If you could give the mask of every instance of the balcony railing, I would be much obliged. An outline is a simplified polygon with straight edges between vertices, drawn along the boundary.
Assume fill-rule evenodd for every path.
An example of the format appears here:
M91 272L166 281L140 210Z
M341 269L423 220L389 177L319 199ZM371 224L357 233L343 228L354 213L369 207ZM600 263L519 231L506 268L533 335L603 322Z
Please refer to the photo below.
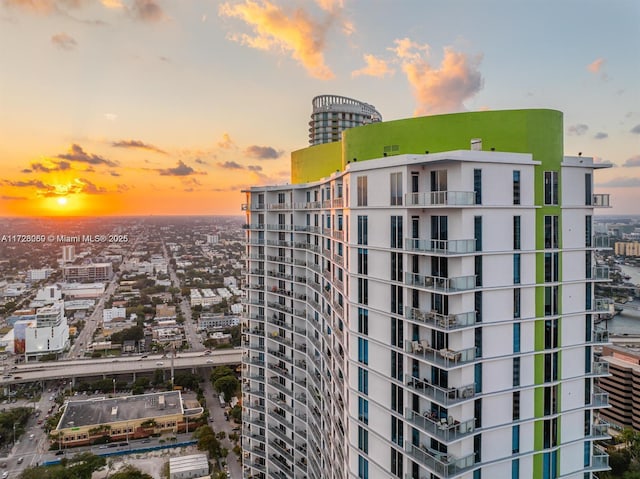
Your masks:
M593 194L592 206L597 207L610 207L610 194Z
M407 193L405 196L405 202L407 206L466 206L475 204L475 193L472 191L434 191L436 192L413 193Z
M590 470L599 470L603 471L605 470L609 470L609 454L598 454L592 456L591 465Z
M459 459L449 454L436 451L424 445L418 446L411 444L407 444L406 449L407 453L415 459L419 463L425 466L432 471L438 476L447 478L452 477L474 466L475 462L475 456L473 453L465 457Z
M266 205L268 210L285 210L292 209L293 205L290 203L269 203Z
M405 240L405 249L410 251L421 252L425 252L439 254L461 254L476 252L476 239L452 240L445 240L423 239L410 238Z
M595 376L608 376L609 374L609 363L605 361L595 361L593 362L592 363L592 367L591 374Z
M405 310L405 316L409 319L422 322L426 324L445 329L456 329L474 325L476 320L476 316L475 312L470 312L455 314L441 314L435 311L429 311L421 310L417 308L407 307Z
M405 273L405 283L409 286L415 286L429 289L440 292L452 292L465 291L473 289L476 287L476 279L475 275L447 278L425 275L414 273Z
M445 348L437 350L432 348L426 340L405 341L405 350L413 355L426 360L437 365L448 367L452 367L476 360L476 348L470 348L458 351Z
M430 434L445 442L451 442L460 439L473 433L475 429L475 419L470 419L463 421L459 421L450 416L447 418L439 418L432 416L430 410L422 414L407 408L405 415L408 421L426 431Z
M601 280L609 280L610 278L610 271L608 266L597 266L592 268L592 272L591 277L590 279Z
M475 397L475 384L470 384L462 386L445 388L432 384L427 380L414 377L410 377L405 384L417 392L418 392L443 405L448 406Z
M589 405L592 407L603 408L609 406L608 397L608 393L604 391L598 387L594 387L594 392L591 397L591 401Z
M609 331L605 329L599 328L597 328L592 331L592 342L595 343L608 343L609 341Z
M596 313L613 313L613 304L611 300L607 298L597 298L592 302L593 307L592 311Z

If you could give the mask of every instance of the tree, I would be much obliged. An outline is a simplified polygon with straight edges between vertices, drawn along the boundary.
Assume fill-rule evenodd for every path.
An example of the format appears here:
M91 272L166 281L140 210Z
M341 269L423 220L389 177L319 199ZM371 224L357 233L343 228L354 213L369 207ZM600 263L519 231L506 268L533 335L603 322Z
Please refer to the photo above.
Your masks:
M238 390L240 383L235 376L224 376L216 380L213 385L216 390L220 393L224 395L225 401L229 401L235 394Z
M234 376L235 374L233 370L230 367L226 366L218 366L213 369L211 373L210 378L212 382L213 383L219 379L220 378L226 376Z
M127 464L123 469L114 474L109 477L112 479L152 479L154 478L150 475L141 471L133 466Z

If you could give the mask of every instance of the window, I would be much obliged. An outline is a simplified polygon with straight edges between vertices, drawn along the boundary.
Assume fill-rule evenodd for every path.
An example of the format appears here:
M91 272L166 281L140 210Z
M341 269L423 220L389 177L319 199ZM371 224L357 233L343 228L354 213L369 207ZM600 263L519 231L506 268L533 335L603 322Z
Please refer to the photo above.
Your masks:
M515 205L519 205L521 204L520 195L520 171L518 170L514 170L513 173L513 204Z
M476 363L474 366L474 374L475 392L477 393L481 393L482 391L482 363ZM478 423L477 422L476 427L480 427Z
M431 232L432 248L435 250L440 250L445 251L447 243L448 235L448 216L437 216L433 215L435 216L431 216Z
M391 300L390 304L391 308L391 312L401 315L404 311L403 304L403 287L395 285L391 285Z
M402 347L403 343L404 324L402 320L395 318L391 318L391 346Z
M592 188L592 177L591 173L585 173L585 205L592 205L593 201Z
M558 380L558 352L552 353L546 353L544 356L544 382L552 382Z
M358 308L358 333L366 335L368 335L368 310L363 308Z
M368 431L360 426L358 426L358 448L365 453L368 453Z
M391 216L391 229L390 248L403 248L403 216Z
M393 411L403 414L404 412L404 396L403 387L393 384L391 386L391 407ZM402 375L401 373L397 379L402 380Z
M402 205L402 197L403 193L402 180L402 175L401 171L396 173L390 173L390 205Z
M520 419L520 391L514 391L512 394L512 418L515 422L516 421Z
M558 282L559 274L559 253L555 252L556 253L544 253L544 262L545 282Z
M391 448L391 473L395 475L395 477L401 478L403 475L403 454L393 448Z
M474 264L476 280L476 286L478 287L482 286L482 256L475 256L474 259Z
M513 250L521 250L521 216L513 216Z
M552 316L558 314L558 286L549 286L545 288L545 316ZM587 283L588 285L591 283Z
M547 415L558 414L558 385L544 387L543 395L544 403L544 414Z
M358 338L358 361L363 364L368 365L368 340L364 338Z
M585 218L585 246L588 247L592 247L592 216L590 215L586 215Z
M362 456L358 455L358 478L361 479L367 479L369 478L368 471L368 461Z
M400 419L393 416L391 418L391 440L398 445L402 447L403 445L403 421Z
M513 322L513 352L515 353L519 353L520 351L521 333L521 325L519 322L515 322L514 324Z
M519 357L514 357L513 360L512 383L514 387L516 387L520 385L521 363L521 358Z
M474 216L474 231L475 247L475 251L482 251L482 216Z
M513 315L514 319L519 319L521 316L521 292L520 288L515 288L513 292Z
M519 445L520 441L520 429L519 425L516 425L512 426L512 453L514 454L519 453L520 449Z
M358 416L359 420L365 424L368 424L368 400L362 397L358 397Z
M545 249L557 249L559 244L559 227L558 216L554 215L545 215L544 219L545 237Z
M368 395L368 370L358 367L358 391L363 394Z
M401 253L391 252L391 281L403 281L403 254Z
M367 176L358 176L357 179L357 206L368 206L368 185Z
M358 248L357 252L358 254L358 271L357 269L358 274L362 274L367 275L368 273L368 249Z
M474 329L474 336L475 356L477 358L482 357L482 327L478 327Z
M558 347L559 341L558 323L558 319L546 319L545 322L544 345L545 349L554 349Z
M368 245L368 217L360 215L361 216L357 216L357 240L359 245Z
M521 280L521 257L520 253L517 253L513 255L513 278L514 284L520 284Z
M395 351L391 351L391 377L400 381L404 380L403 379L403 355ZM402 412L401 410L397 412Z
M544 171L544 205L558 205L558 172L552 171Z
M368 279L364 278L358 278L358 302L362 304L368 304Z
M519 460L518 458L512 460L512 465L511 478L514 479L518 479L520 478L519 471L520 467Z
M482 204L482 169L474 169L474 186L475 200L475 204Z

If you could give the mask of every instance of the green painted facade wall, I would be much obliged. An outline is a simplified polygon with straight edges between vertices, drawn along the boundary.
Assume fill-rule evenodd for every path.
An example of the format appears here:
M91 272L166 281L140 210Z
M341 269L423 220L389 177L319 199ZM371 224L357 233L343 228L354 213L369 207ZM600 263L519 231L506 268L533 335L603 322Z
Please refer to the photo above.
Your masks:
M561 112L547 109L532 109L528 110L507 110L460 113L420 117L376 123L345 130L342 141L313 146L293 152L291 156L292 184L315 181L345 167L352 160L363 161L384 157L385 150L390 155L432 153L470 148L470 139L481 138L484 150L488 151L492 148L499 151L533 154L534 160L542 161L548 169L558 169L563 155L563 121ZM536 179L536 202L542 201L542 177Z

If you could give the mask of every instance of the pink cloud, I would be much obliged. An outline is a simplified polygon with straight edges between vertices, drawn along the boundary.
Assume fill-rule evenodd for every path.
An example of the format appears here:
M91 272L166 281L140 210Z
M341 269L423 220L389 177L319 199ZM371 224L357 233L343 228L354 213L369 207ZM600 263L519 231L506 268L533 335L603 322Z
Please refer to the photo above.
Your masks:
M375 57L374 55L366 54L364 58L366 66L358 70L353 71L351 75L354 78L363 75L381 78L387 75L393 75L396 71L389 66L388 62L382 59Z
M587 70L593 73L597 73L600 72L605 61L603 58L598 58L587 66Z

